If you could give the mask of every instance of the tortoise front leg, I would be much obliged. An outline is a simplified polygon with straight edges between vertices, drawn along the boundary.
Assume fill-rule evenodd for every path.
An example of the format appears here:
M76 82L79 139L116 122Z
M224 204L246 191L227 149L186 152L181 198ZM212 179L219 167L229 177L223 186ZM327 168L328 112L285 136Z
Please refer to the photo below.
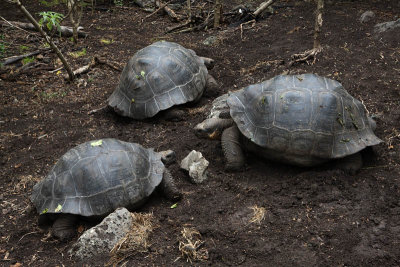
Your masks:
M342 170L351 175L355 175L361 168L363 164L361 153L358 152L358 153L353 154L343 158L337 160L336 165L337 168Z
M160 184L160 188L166 197L170 200L174 201L179 200L182 196L182 194L178 189L175 183L174 179L170 173L167 169L165 169L163 174L163 178Z
M58 214L57 218L53 224L52 231L52 235L57 238L61 240L65 240L71 238L76 234L75 227L76 224L78 220L78 216L77 215L69 214Z
M225 168L228 171L234 171L238 170L244 166L245 160L244 155L242 149L240 145L240 134L239 130L236 125L226 129L225 129L222 134L221 140L223 152L227 162Z

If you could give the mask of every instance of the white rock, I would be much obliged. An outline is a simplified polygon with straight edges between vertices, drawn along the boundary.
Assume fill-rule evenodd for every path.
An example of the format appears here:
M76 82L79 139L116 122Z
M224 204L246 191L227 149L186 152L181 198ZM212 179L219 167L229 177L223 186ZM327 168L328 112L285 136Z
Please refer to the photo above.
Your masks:
M203 156L201 152L198 152L194 150L192 150L188 155L188 156L181 161L181 168L187 170L189 173L189 178L190 176L192 182L195 183L201 183L207 179L207 170L209 163Z
M372 11L365 11L360 17L360 21L361 23L365 23L369 21L375 17L375 13Z
M70 256L75 256L81 259L87 259L104 253L108 254L119 240L126 236L126 235L131 229L133 223L131 213L125 208L119 208L109 215L99 224L89 229L80 236L78 240L69 251Z

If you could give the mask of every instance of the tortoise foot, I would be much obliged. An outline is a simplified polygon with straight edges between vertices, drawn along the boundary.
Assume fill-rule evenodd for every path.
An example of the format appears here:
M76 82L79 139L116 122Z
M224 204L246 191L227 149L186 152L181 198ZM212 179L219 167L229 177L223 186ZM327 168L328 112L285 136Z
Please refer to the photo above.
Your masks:
M337 168L342 170L347 173L351 175L355 175L361 168L363 163L362 162L362 157L360 153L357 153L337 160Z
M68 214L60 214L60 215L53 224L52 231L52 235L58 239L63 240L67 240L75 236L76 234L75 226L78 220L77 216L76 215Z

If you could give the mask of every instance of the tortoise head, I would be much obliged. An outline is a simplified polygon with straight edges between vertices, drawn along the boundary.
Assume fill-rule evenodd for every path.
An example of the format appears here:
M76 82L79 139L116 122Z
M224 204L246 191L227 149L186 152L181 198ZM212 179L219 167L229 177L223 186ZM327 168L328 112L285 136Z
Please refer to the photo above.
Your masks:
M195 133L198 137L203 138L216 139L220 137L224 129L225 129L233 125L233 120L231 119L213 118L209 118L196 125L194 129Z

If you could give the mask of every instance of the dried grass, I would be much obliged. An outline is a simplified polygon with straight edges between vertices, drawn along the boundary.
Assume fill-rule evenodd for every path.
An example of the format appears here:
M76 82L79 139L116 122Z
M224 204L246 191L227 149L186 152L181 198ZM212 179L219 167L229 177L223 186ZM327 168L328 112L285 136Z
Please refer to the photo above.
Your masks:
M201 235L197 229L193 228L184 227L181 232L181 236L179 239L179 250L181 253L183 258L185 258L188 262L192 263L192 261L198 261L196 260L204 261L208 259L208 252L206 248L202 247L204 243L201 239Z
M253 214L252 218L248 221L251 223L261 224L261 221L265 219L265 217L266 209L263 207L259 207L256 205L253 206L249 208L253 210Z
M150 245L149 240L149 236L151 233L157 226L155 219L152 213L131 213L133 221L133 224L130 232L116 244L110 253L111 258L110 259L106 266L116 266L122 261L128 257L136 253L141 252L147 252Z

